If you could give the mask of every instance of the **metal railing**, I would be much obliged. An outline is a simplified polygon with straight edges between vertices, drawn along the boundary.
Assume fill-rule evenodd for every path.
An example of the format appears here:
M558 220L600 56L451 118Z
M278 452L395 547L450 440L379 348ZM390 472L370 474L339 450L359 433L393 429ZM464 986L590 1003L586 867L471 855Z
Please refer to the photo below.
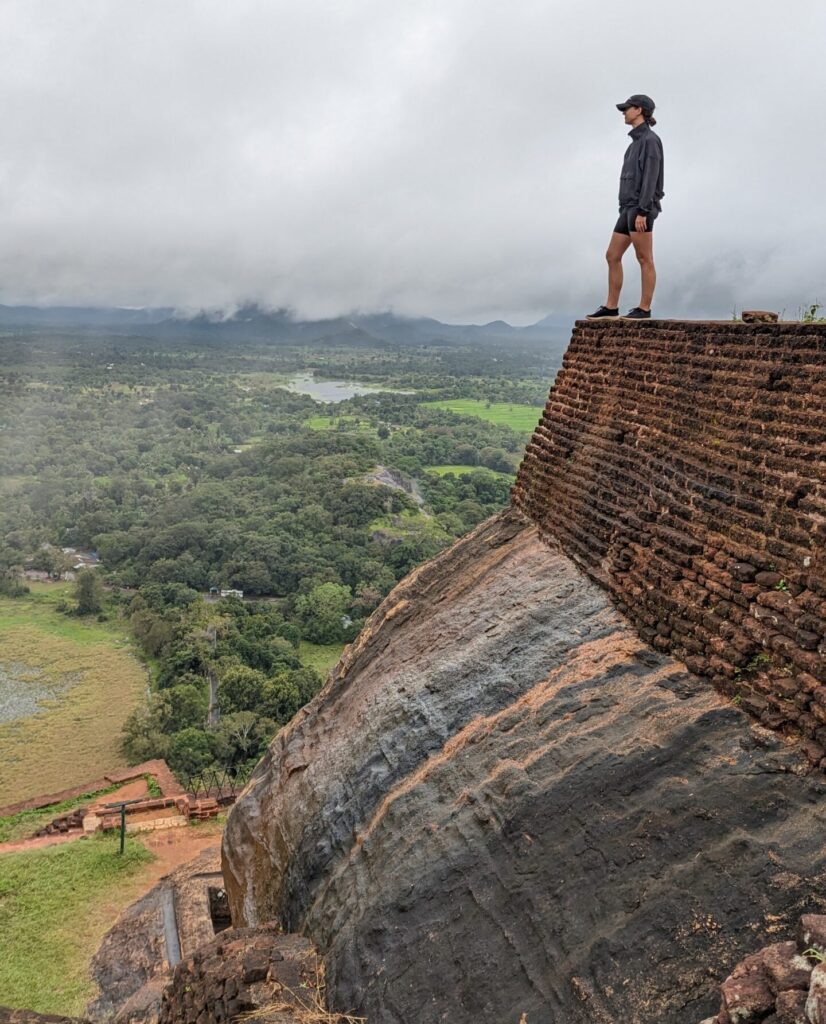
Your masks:
M251 776L255 765L242 765L233 769L225 768L207 769L199 773L190 775L184 774L179 775L179 779L187 793L196 798L214 798L220 803L233 802L245 787Z

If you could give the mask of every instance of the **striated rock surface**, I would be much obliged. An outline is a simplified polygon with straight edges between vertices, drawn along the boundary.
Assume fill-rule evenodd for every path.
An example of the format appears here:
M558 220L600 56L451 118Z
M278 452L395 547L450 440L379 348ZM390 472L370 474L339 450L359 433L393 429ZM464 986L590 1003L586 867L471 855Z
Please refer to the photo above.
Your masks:
M331 1006L367 1015L371 1024L512 1022L525 1013L531 1024L690 1024L717 1011L722 978L708 964L730 964L778 934L788 934L826 877L824 782L799 749L761 727L671 657L648 647L611 603L608 594L539 537L536 527L514 510L493 518L397 586L350 646L321 694L277 736L228 820L223 847L224 872L235 925L256 925L271 919L311 940L325 957Z

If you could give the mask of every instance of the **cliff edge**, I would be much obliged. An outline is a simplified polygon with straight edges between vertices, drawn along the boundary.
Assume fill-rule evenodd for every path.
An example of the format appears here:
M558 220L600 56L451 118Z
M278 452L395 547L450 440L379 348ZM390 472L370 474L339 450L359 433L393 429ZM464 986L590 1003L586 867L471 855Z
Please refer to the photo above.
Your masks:
M332 1006L367 1015L371 1023L508 1021L691 1024L717 1010L719 983L737 960L792 928L802 913L819 910L826 865L819 724L821 645L790 630L817 635L822 566L805 522L817 527L824 470L822 432L806 426L805 396L826 381L826 330L781 325L649 324L578 325L566 361L520 471L513 504L402 582L376 611L315 700L277 736L227 823L222 860L235 925L253 926L271 919L310 938L325 957ZM738 361L775 399L752 395L749 410L724 409L720 393L735 386ZM718 418L706 445L692 441L715 410ZM793 502L781 505L770 480ZM812 424L824 415L811 399ZM752 716L789 732L770 732Z

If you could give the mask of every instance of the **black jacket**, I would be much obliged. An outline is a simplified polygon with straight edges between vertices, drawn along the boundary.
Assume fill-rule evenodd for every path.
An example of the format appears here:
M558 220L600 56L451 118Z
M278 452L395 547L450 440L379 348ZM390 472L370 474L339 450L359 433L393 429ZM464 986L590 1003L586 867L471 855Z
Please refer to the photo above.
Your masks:
M650 127L647 122L643 122L628 133L632 141L625 154L619 185L619 209L634 207L642 214L661 210L660 201L664 195L663 188L663 151L661 139Z

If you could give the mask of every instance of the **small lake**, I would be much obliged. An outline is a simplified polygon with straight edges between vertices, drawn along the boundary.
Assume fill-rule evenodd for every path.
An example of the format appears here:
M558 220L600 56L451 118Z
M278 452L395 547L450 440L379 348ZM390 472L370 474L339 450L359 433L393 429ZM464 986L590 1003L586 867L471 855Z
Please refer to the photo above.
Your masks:
M403 391L375 385L349 381L329 380L318 380L307 374L299 374L290 379L284 386L290 391L308 395L317 401L328 403L336 403L360 395L382 392L388 392L398 394L414 394L414 391Z
M77 681L74 674L66 673L57 680L47 677L42 669L15 662L0 664L0 724L31 716L42 710L45 703L54 701L68 686Z

